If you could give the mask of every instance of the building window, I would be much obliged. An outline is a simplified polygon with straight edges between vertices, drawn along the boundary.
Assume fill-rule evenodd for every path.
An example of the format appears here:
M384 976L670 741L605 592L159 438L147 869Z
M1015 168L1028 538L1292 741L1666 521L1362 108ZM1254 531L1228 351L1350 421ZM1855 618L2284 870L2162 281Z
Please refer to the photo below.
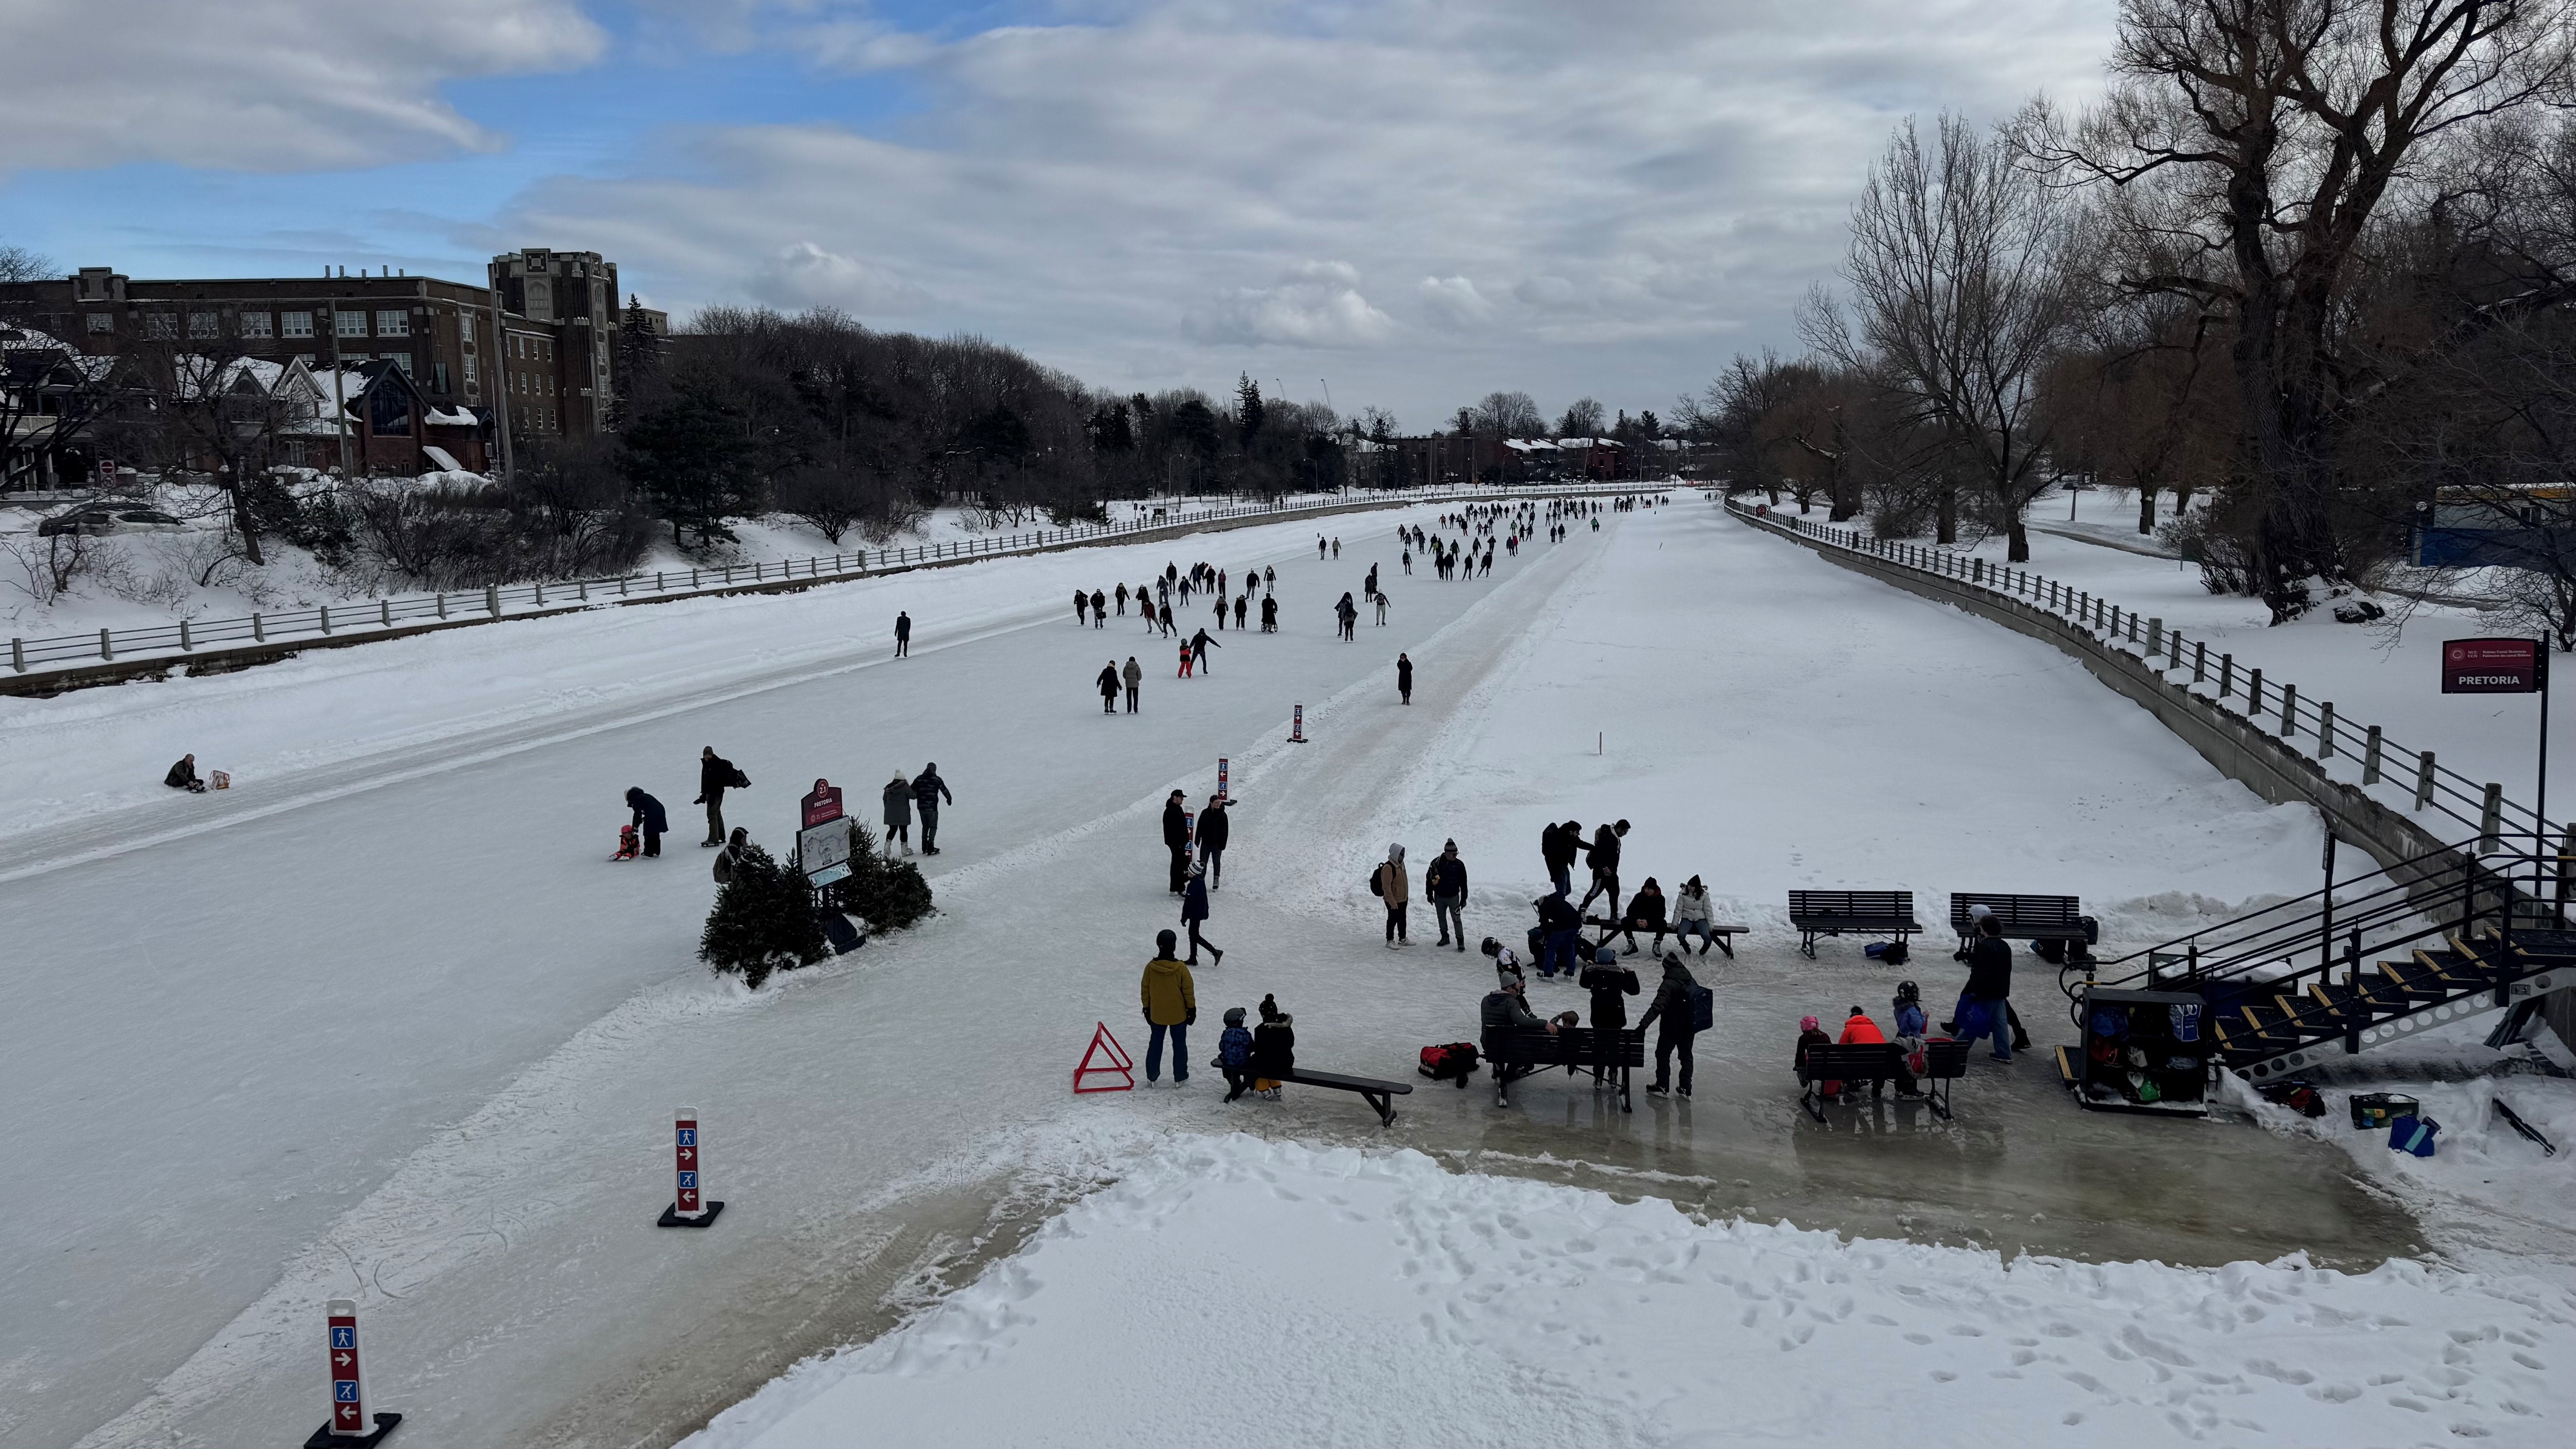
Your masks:
M310 337L314 335L313 313L306 311L290 311L279 313L280 335L287 337Z
M368 336L366 314L361 311L340 311L335 314L336 335L342 337L355 337L362 338Z
M471 313L464 313L459 316L461 341L470 343L476 340L475 319Z
M115 329L114 313L93 312L86 315L86 327L88 332L94 334L112 334Z
M376 311L376 335L384 337L401 337L410 335L409 314L406 310L388 310Z
M156 340L170 340L178 337L177 318L171 313L155 312L146 315L146 337Z
M211 340L221 337L220 316L215 313L193 313L188 316L188 335L193 340Z
M441 395L451 392L448 364L443 362L433 363L433 390Z
M397 353L395 354L385 354L407 378L411 376L413 367L413 358L411 353Z
M241 335L246 338L266 339L272 335L272 316L266 312L250 312L240 315Z
M470 388L479 382L477 358L470 353L463 357L463 378Z

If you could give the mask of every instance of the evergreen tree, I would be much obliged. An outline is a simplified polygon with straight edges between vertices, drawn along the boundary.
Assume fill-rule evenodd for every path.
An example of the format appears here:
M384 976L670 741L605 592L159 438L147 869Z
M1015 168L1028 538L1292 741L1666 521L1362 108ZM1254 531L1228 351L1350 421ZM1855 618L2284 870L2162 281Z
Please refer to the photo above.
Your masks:
M1248 448L1263 429L1265 421L1265 405L1257 385L1247 374L1239 374L1237 397L1237 428L1239 445Z
M724 520L745 512L758 495L764 475L746 439L744 424L706 388L686 384L677 389L669 403L640 414L626 430L619 465L660 518L673 527L675 545L683 543L682 529L694 529L701 548L714 539L735 540Z
M612 429L622 429L635 413L639 393L660 371L663 340L637 296L630 294L630 304L623 315L614 359Z
M739 974L756 989L773 970L792 969L821 960L829 953L810 885L801 870L783 866L758 846L747 846L733 867L732 877L719 891L702 933L700 958L720 973Z
M851 874L832 888L830 899L833 906L863 919L875 931L899 930L916 923L933 910L932 892L913 861L888 859L879 851L868 831L853 821L851 828Z

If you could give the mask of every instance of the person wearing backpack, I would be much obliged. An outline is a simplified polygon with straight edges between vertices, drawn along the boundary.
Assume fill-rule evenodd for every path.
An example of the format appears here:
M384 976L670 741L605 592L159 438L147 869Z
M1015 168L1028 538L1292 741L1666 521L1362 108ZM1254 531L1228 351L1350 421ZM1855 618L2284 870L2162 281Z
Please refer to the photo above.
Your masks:
M1639 1029L1661 1022L1655 1045L1656 1076L1647 1090L1650 1095L1666 1094L1672 1056L1678 1051L1680 1062L1678 1093L1684 1098L1691 1097L1694 1065L1693 1041L1698 1027L1691 989L1698 985L1676 950L1665 954L1663 976L1654 1000L1638 1023Z
M749 848L747 828L737 827L732 830L728 841L719 851L712 868L713 880L720 886L731 883L737 868Z
M728 837L722 814L722 797L727 788L749 788L750 781L733 763L717 755L709 744L702 749L700 796L691 803L704 804L708 823L708 836L702 843L702 847L720 847L726 844Z
M1398 843L1391 845L1387 856L1372 875L1372 889L1386 905L1385 942L1388 949L1399 949L1406 939L1409 896L1409 877L1406 869L1404 847Z

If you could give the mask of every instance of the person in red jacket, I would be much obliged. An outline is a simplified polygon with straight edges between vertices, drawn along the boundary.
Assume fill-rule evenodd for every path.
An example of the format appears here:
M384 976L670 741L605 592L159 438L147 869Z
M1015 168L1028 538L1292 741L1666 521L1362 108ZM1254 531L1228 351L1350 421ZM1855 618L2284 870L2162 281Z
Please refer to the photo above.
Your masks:
M1882 1030L1861 1006L1854 1004L1844 1025L1838 1044L1881 1044L1888 1041ZM1899 1057L1897 1061L1896 1089L1900 1098L1917 1095L1917 1082Z

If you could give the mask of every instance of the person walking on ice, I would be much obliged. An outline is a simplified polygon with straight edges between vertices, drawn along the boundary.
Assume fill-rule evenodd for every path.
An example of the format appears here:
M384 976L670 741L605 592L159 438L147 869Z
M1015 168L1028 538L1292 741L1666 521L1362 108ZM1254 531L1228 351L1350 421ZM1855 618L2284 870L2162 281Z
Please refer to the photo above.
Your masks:
M1115 714L1117 700L1121 689L1117 662L1113 658L1104 667L1097 679L1096 684L1103 702L1104 714Z
M1208 873L1210 889L1220 889L1222 856L1230 835L1230 824L1225 797L1211 794L1194 823L1194 833L1199 852L1199 866Z
M1413 667L1407 655L1400 651L1396 666L1397 682L1402 704L1409 706L1411 693L1413 688Z
M1189 949L1187 964L1196 966L1200 949L1203 945L1211 954L1211 965L1221 965L1224 952L1212 942L1205 940L1200 929L1209 916L1209 902L1204 867L1195 864L1190 867L1183 895L1182 920L1188 933Z
M1077 616L1077 627L1081 628L1088 624L1089 595L1085 591L1078 589L1073 593Z
M1381 592L1375 595L1374 603L1375 607L1375 624L1381 627L1386 626L1389 602L1386 595Z
M935 856L941 853L935 844L939 808L943 800L953 804L953 798L944 782L937 773L935 762L929 762L913 779L912 788L921 824L921 855Z
M1200 628L1191 641L1190 647L1195 657L1197 673L1209 673L1208 650L1221 647L1205 628Z
M717 755L709 744L702 749L700 796L693 802L705 806L709 834L701 845L705 847L721 847L728 841L722 811L722 796L728 788L747 788L749 781L731 762Z
M911 783L898 771L883 791L883 816L885 831L885 847L889 852L899 843L907 856L912 853L909 837L913 800Z
M899 611L895 627L896 648L895 658L908 658L908 649L912 626L907 612Z
M1126 712L1130 714L1138 713L1141 682L1143 677L1143 672L1135 656L1130 655L1121 673L1125 689Z
M1387 857L1374 872L1372 884L1386 907L1385 933L1387 949L1399 949L1407 934L1407 907L1409 900L1409 879L1405 864L1404 846L1391 843Z

